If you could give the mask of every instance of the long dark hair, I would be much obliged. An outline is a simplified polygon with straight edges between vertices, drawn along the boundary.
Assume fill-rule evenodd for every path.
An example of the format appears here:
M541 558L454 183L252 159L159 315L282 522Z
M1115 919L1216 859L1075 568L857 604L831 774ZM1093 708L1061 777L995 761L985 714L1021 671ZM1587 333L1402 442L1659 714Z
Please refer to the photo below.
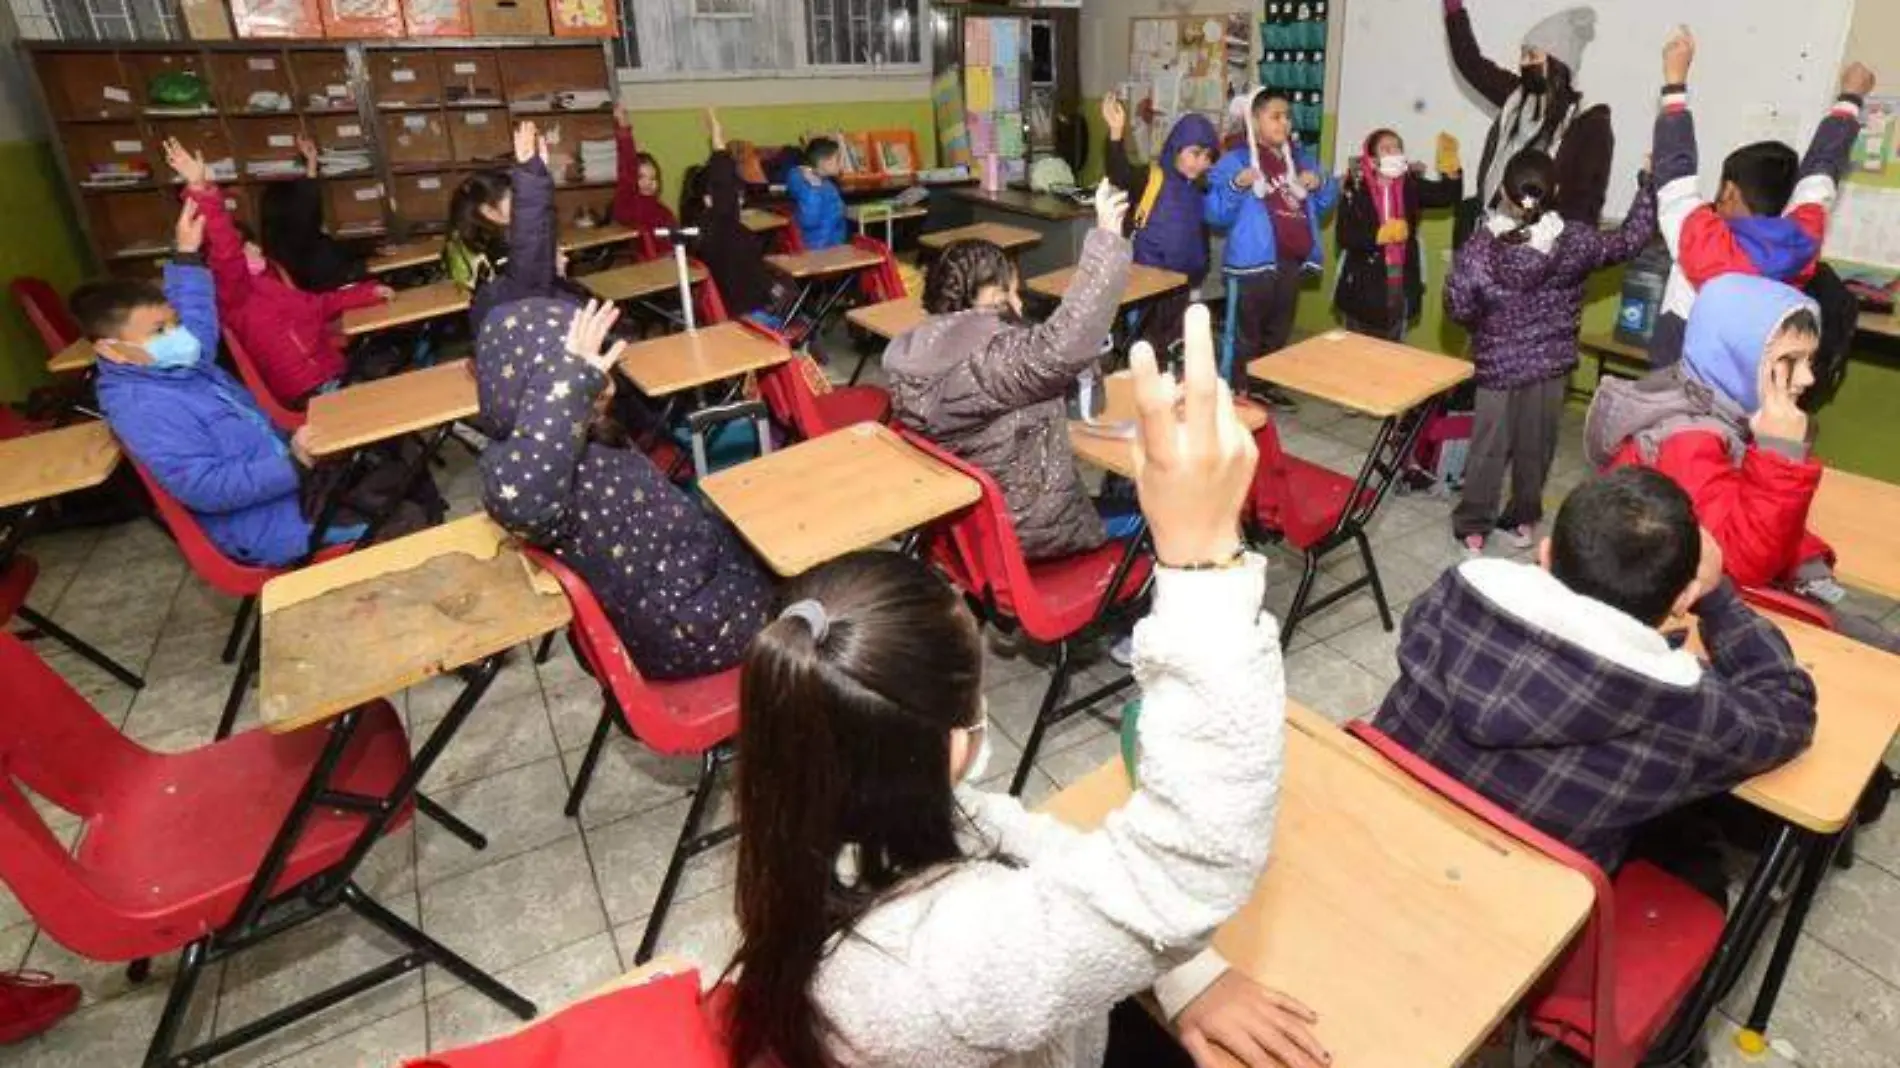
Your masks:
M784 1068L824 1068L826 1021L810 990L828 946L892 889L918 874L962 858L950 765L950 731L975 725L980 715L982 654L976 625L953 591L922 564L898 553L866 551L846 556L806 575L785 594L789 603L814 601L826 620L821 631L801 615L781 616L756 636L743 665L736 793L741 836L737 880L737 912L742 941L731 967L738 971L731 1023L733 1065L752 1065L768 1055Z
M931 265L926 274L923 307L931 315L953 314L974 307L979 292L989 285L1007 289L1015 278L1015 267L1006 253L994 243L981 240L964 240L950 244Z
M704 200L708 195L708 167L696 164L688 166L682 175L682 190L680 198L678 215L682 228L689 229L696 228L710 210Z
M1547 153L1535 149L1525 149L1508 161L1500 187L1501 196L1519 213L1518 226L1499 236L1506 244L1522 244L1529 240L1531 230L1555 205L1555 163Z
M472 253L497 256L506 252L506 231L484 216L480 209L497 205L513 190L508 174L498 171L478 171L468 176L456 189L451 200L449 215L450 234Z

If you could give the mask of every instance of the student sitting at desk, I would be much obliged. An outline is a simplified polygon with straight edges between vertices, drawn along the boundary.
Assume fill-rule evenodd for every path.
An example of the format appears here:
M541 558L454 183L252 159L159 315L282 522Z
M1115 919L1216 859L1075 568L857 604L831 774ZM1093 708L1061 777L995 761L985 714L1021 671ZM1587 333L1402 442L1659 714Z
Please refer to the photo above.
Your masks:
M518 123L514 135L515 165L506 177L494 172L473 173L457 188L450 205L450 234L443 256L450 278L471 292L470 322L478 335L494 308L534 297L561 297L577 304L587 302L589 294L566 280L566 254L559 249L553 176L549 170L546 142L533 122Z
M661 199L662 177L658 162L651 154L638 149L632 130L632 109L623 103L615 117L617 177L611 209L612 221L650 236L658 229L677 230L680 221Z
M579 574L596 594L641 674L654 679L691 678L731 668L764 623L773 584L732 532L671 483L630 441L626 429L606 414L615 390L610 372L626 345L606 342L619 313L613 306L594 303L581 310L563 301L537 298L496 308L478 338L478 362L496 371L482 383L483 415L499 436L481 455L485 509L503 528L556 555Z
M831 138L821 137L812 140L805 149L803 162L786 177L786 191L795 208L794 217L806 250L818 251L844 244L849 237L844 202L835 178L842 172L843 158L840 144Z
M871 1065L946 1068L1173 1068L1189 1059L1130 998L1152 985L1196 1062L1214 1065L1217 1045L1254 1067L1320 1068L1330 1059L1311 1034L1312 1012L1230 970L1206 947L1213 931L1247 901L1270 852L1284 744L1284 686L1275 625L1260 611L1265 565L1242 547L1236 522L1256 457L1217 376L1206 313L1190 311L1184 423L1176 418L1176 388L1143 345L1133 359L1148 460L1139 485L1160 560L1154 611L1136 630L1144 696L1139 777L1133 797L1100 830L1085 833L1027 811L1016 798L980 789L992 741L984 703L980 630L953 590L921 564L894 553L859 552L804 576L749 652L742 672L737 803L741 835L736 898L741 944L732 963L731 1064L811 1068Z
M704 114L712 152L704 164L687 171L681 203L683 225L700 231L694 242L695 253L705 265L730 317L738 318L763 313L770 315L790 293L765 263L765 239L743 223L745 182L728 146L717 112L709 107Z
M1682 362L1633 382L1613 378L1601 384L1586 419L1586 456L1595 466L1637 464L1655 468L1681 485L1694 499L1698 517L1722 547L1728 575L1743 587L1785 587L1826 607L1845 596L1832 574L1833 549L1806 529L1806 518L1824 469L1807 444L1809 417L1798 405L1802 394L1815 382L1811 364L1821 336L1816 304L1788 285L1751 275L1729 274L1705 284L1690 315ZM1862 642L1900 652L1900 639L1873 620L1832 608L1835 629Z
M335 320L348 310L373 306L389 299L394 292L383 285L355 285L325 293L309 293L280 278L261 248L240 231L226 209L222 191L214 184L202 154L188 151L175 138L165 142L169 165L186 181L186 195L196 204L203 219L209 246L209 267L215 280L217 303L222 320L255 363L258 374L279 404L301 410L312 395L337 388L351 364Z
M1691 500L1675 483L1651 470L1626 467L1583 484L1566 499L1534 565L1499 559L1470 560L1447 572L1407 611L1398 648L1400 676L1376 716L1375 725L1427 760L1546 833L1569 843L1609 871L1620 865L1644 825L1786 761L1806 748L1815 725L1816 688L1775 626L1748 608L1722 573L1723 552L1698 528ZM1696 613L1711 663L1704 667L1689 651L1672 648L1658 626L1690 610ZM1693 857L1656 855L1648 858L1714 893L1720 884Z
M305 176L293 180L267 182L259 199L260 241L264 255L273 264L285 270L298 288L310 293L326 293L369 279L364 257L327 234L323 216L324 189L320 181L319 152L314 142L301 136L296 143L306 165Z
M1186 112L1173 124L1157 157L1140 173L1130 165L1124 141L1127 116L1119 97L1112 92L1103 98L1101 109L1108 131L1105 155L1107 180L1127 192L1134 207L1130 221L1134 262L1185 274L1189 285L1156 300L1146 316L1141 337L1162 353L1182 338L1182 320L1194 290L1204 279L1209 265L1210 251L1205 206L1205 178L1218 153L1218 139L1211 120L1195 112Z
M1080 479L1069 437L1066 399L1083 373L1096 366L1129 274L1132 250L1121 234L1127 196L1104 180L1096 193L1097 228L1087 235L1076 275L1055 313L1043 324L1023 321L1017 273L1011 259L993 243L963 240L948 247L929 268L923 302L929 320L891 341L883 359L897 419L995 477L1008 504L1022 550L1032 561L1063 556L1099 547L1108 535Z

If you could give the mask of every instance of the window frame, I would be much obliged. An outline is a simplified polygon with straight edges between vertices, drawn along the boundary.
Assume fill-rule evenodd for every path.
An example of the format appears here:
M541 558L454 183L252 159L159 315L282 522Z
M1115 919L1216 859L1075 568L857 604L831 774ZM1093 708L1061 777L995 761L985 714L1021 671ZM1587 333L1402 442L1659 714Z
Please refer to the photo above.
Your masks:
M621 65L616 48L616 77L622 84L779 79L820 79L846 77L891 80L927 78L933 73L932 38L927 21L932 15L931 0L917 0L919 11L915 14L918 57L914 63L814 64L810 47L810 0L766 0L772 10L767 13L769 19L784 19L789 15L794 21L791 36L793 66L742 70L659 70ZM638 27L626 7L651 0L619 0L624 25L630 33ZM690 17L725 22L759 18L757 12L746 15L686 15ZM689 12L697 0L666 0ZM637 50L644 56L648 49L642 44Z

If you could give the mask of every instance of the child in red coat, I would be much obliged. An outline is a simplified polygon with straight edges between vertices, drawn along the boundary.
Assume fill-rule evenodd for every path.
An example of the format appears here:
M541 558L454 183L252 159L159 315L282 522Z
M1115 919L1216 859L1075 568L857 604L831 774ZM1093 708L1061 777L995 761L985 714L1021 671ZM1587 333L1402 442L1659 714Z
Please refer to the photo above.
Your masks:
M348 369L343 337L331 324L343 312L384 301L394 294L386 286L358 284L321 294L304 292L272 270L260 247L239 232L201 154L188 151L174 138L165 144L169 163L187 183L186 195L198 205L207 233L207 261L215 281L220 321L249 355L274 398L284 406L301 409L313 394L335 387Z
M662 239L652 236L655 230L677 231L680 221L661 199L662 175L656 159L648 153L639 150L633 134L631 109L623 107L621 113L616 116L617 182L611 210L613 222L639 231L651 239L653 248L663 250L669 247Z

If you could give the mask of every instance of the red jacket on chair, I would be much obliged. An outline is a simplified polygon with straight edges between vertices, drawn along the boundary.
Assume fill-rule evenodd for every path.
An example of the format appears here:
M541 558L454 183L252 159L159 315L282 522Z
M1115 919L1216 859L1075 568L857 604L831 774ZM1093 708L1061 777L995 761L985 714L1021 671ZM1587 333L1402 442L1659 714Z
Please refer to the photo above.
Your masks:
M220 190L213 187L189 192L206 220L207 262L215 279L219 317L249 351L273 396L285 406L301 408L305 397L323 384L342 377L347 367L343 338L330 322L347 310L379 303L374 285L354 285L323 294L308 293L281 279L274 271L252 275L247 267L242 238L226 209Z

